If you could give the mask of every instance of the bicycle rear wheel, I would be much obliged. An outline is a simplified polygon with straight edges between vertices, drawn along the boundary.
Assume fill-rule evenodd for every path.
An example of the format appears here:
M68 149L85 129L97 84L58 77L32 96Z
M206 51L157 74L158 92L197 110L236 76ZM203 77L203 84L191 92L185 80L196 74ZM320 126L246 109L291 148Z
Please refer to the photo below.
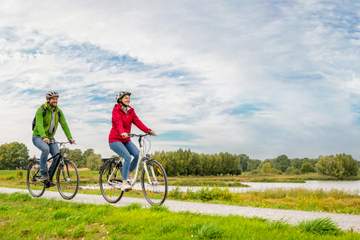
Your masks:
M152 205L157 205L159 206L163 204L166 199L168 190L167 176L165 171L161 164L155 160L149 160L145 162L141 177L141 183L144 196L148 203Z
M27 178L26 180L27 188L30 194L34 197L40 197L44 194L45 190L45 185L44 183L37 180L39 177L40 179L40 167L39 162L37 162L33 161L29 163L27 170Z
M60 194L64 199L69 200L73 198L74 198L78 191L79 185L79 177L77 168L75 163L71 161L67 160L64 160L64 166L63 164L59 164L59 166L57 170L56 181L57 187Z
M120 164L112 160L107 160L100 169L99 182L101 193L105 200L110 203L115 203L119 201L122 197L124 193L121 189L122 179L122 177L120 169L118 164Z

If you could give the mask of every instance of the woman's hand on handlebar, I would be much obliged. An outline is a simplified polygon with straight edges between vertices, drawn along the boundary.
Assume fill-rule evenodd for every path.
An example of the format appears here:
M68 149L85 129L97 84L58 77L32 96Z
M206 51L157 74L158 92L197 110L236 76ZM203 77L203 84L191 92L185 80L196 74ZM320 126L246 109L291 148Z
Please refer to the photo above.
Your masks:
M125 132L123 133L121 133L122 138L128 138L129 136L129 134Z
M152 136L156 136L157 134L152 130L151 130L147 133Z

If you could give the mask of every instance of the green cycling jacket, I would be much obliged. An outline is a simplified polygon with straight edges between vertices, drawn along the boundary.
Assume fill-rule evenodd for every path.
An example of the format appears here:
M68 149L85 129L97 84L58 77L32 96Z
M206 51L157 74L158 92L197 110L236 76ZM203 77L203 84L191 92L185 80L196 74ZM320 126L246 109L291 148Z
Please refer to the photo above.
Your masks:
M50 106L47 102L38 108L35 115L36 119L35 123L35 127L33 131L33 136L37 136L42 138L46 138L53 139L59 122L68 140L72 140L72 136L64 115L60 108L58 107L54 107ZM51 123L52 113L53 112L55 112L54 116L55 118L55 127L53 133L49 133Z

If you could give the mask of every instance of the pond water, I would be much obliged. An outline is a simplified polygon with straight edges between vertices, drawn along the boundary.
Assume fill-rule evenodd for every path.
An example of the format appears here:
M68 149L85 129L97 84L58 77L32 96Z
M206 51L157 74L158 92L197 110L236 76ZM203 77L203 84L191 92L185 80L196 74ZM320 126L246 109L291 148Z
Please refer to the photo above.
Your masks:
M304 183L280 183L258 182L242 182L250 187L229 187L229 190L232 192L262 191L270 189L290 189L301 188L311 190L322 190L326 191L337 190L343 191L348 193L359 194L360 196L360 180L356 181L315 181L307 181ZM173 190L177 187L182 193L188 190L197 191L204 187L204 186L199 187L195 186L169 186L169 191ZM89 185L85 186L81 186L80 188L85 189L99 189L98 185ZM140 190L141 188L140 184L135 184L134 189Z

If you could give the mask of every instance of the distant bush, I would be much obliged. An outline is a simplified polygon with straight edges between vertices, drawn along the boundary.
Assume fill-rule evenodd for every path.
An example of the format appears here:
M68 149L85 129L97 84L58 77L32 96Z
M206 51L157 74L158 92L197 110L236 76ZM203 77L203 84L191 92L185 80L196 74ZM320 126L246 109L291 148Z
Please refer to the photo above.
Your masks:
M288 174L293 175L293 174L297 175L301 173L302 172L298 169L294 167L290 167L286 170L286 174Z
M358 162L357 161L353 159L351 155L343 154L338 154L334 156L333 155L329 156L321 156L316 164L316 168L318 172L322 174L336 177L340 179L351 176L357 176L359 168L358 166Z
M264 161L259 167L259 172L263 174L280 174L281 172L280 170L274 169L271 163L272 162L266 161Z
M316 170L314 166L309 162L304 162L301 166L301 173L305 173L316 172Z

